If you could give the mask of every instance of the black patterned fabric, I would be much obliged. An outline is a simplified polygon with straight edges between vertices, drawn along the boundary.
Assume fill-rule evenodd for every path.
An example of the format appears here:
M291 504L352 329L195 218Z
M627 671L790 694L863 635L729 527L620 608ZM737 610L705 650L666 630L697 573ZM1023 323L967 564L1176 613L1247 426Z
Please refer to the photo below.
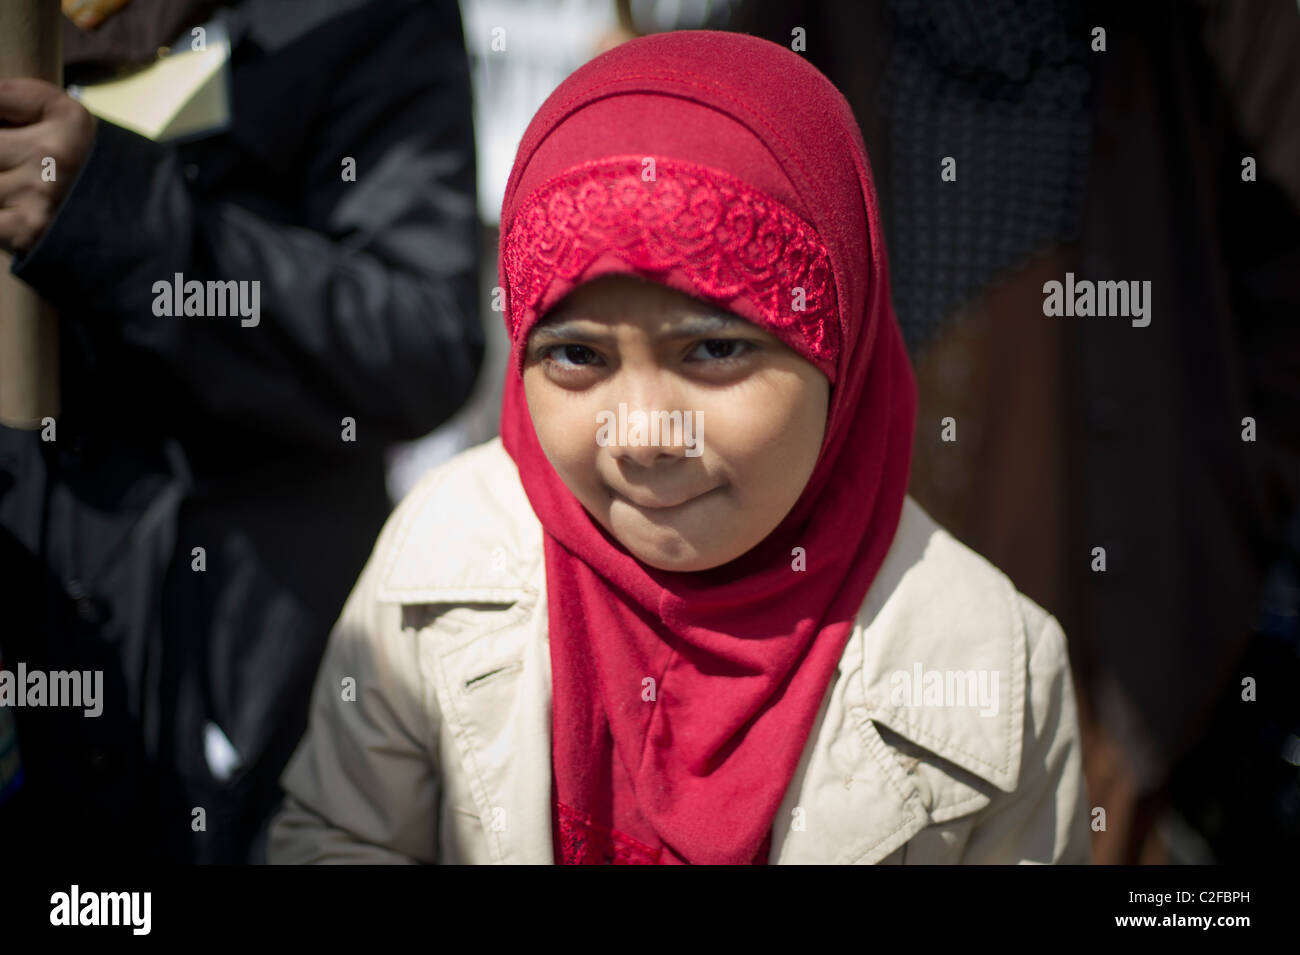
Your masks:
M894 40L877 107L888 118L891 185L885 217L895 306L911 352L935 337L946 318L999 274L1055 241L1077 239L1091 130L1088 96L1091 80L1088 68L1090 28L1073 17L1073 4L1059 0L890 0L886 9ZM943 182L940 178L942 157L956 159L956 181Z

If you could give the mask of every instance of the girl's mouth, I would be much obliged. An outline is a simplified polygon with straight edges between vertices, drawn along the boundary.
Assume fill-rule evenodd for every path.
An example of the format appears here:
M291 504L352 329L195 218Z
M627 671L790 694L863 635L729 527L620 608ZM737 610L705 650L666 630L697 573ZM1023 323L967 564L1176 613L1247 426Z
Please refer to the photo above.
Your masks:
M720 485L707 491L693 494L686 497L669 498L638 492L635 497L621 493L611 488L609 489L615 498L620 499L639 509L655 511L667 511L679 508L719 489Z

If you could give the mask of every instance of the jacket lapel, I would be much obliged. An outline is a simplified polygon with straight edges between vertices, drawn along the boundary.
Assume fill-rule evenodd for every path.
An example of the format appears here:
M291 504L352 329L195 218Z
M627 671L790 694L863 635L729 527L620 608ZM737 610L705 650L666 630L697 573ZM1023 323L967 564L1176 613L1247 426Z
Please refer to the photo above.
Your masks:
M861 672L849 695L872 719L1001 790L1014 791L1019 778L1025 699L1026 637L1014 587L1002 573L935 524L910 498L885 580L877 579L859 617L863 637L854 652L861 652Z
M490 858L496 863L551 863L550 667L541 532L510 459L497 439L466 452L444 467L441 478L418 487L425 499L406 509L407 519L397 528L379 597L412 608L437 608L429 656L444 736L452 741L460 766L445 770L463 775L481 823Z
M505 611L497 625L485 632L479 629L460 641L448 641L435 652L438 688L445 733L454 741L479 814L493 862L511 864L550 864L553 860L551 805L551 748L550 663L545 633L546 610L544 593Z
M816 720L790 787L773 824L773 842L769 862L776 864L872 864L885 858L927 824L928 816L920 793L890 753L862 706L846 706L845 697L849 683L842 669L831 687Z

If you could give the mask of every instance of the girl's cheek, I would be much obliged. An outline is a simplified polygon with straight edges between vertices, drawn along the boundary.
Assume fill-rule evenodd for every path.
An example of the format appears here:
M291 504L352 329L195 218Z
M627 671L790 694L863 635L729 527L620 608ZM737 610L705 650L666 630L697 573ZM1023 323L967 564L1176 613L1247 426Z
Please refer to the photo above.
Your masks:
M771 401L759 401L738 407L734 405L704 409L702 433L705 451L723 458L740 462L780 453L784 438L796 429L789 409Z

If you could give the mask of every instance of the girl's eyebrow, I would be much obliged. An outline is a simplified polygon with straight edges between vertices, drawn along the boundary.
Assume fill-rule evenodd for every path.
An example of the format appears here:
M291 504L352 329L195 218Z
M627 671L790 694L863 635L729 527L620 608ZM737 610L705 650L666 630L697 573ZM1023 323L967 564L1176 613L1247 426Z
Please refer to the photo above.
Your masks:
M669 340L750 328L750 324L743 319L720 314L690 316L674 323L656 336L656 340ZM607 331L596 330L602 327L596 323L573 321L559 321L536 326L531 334L534 343L565 340L583 340L606 341L612 340L613 336Z

